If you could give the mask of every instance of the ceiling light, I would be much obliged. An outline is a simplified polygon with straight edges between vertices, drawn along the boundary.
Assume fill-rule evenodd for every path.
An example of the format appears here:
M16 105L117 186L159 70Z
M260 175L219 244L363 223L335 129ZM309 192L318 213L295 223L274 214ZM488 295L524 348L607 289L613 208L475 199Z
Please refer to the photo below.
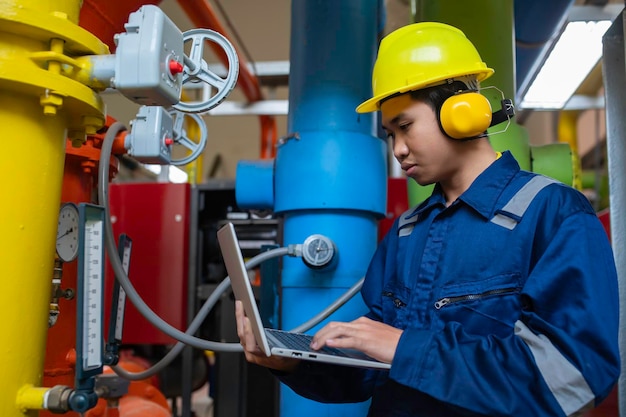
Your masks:
M611 25L611 20L602 20L600 21L573 21L568 23L564 30L528 89L519 106L523 109L562 109L567 102L600 59L602 55L602 37Z

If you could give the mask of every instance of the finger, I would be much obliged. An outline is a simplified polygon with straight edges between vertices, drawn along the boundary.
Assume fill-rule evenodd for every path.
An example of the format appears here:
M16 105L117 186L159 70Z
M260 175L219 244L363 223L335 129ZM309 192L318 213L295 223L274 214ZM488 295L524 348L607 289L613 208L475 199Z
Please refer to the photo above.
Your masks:
M242 302L236 299L235 305L237 326L237 333L240 340L240 343L246 352L256 353L260 352L258 347L253 333L251 327L249 319L245 315Z
M257 345L257 342L253 333L249 319L245 316L243 322L242 328L243 326L243 335L240 339L245 350L252 353L256 353L261 352Z
M243 310L243 305L241 301L237 300L235 300L235 310L236 324L237 334L240 340L242 340L244 336L244 326L245 316Z
M333 339L337 339L349 336L352 334L349 323L337 322L331 322L318 331L314 336L312 340L311 347L314 349L318 349L325 345L328 340Z
M344 336L337 338L330 338L325 341L326 345L330 347L339 348L345 348L352 349L363 350L364 344L364 340L358 337L352 337Z

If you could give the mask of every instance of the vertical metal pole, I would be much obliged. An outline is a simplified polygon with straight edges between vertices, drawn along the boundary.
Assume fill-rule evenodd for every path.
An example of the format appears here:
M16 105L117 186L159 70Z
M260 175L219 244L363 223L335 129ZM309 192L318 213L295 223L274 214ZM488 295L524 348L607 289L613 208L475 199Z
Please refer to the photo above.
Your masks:
M196 177L190 177L191 183L187 211L190 221L188 272L187 287L187 326L189 326L196 314L196 302L198 295L198 280L200 268L198 260L199 256L198 250L199 246L198 241L199 235L198 221L200 207L199 206L199 188L195 185ZM193 361L193 349L188 346L184 350L182 356L181 388L182 404L182 412L181 417L190 417L192 414L192 397Z
M626 346L626 312L624 301L626 297L626 255L624 251L626 244L626 218L621 209L626 206L626 180L624 176L624 163L626 157L626 103L623 98L623 93L626 89L626 69L624 31L624 11L615 20L603 38L603 73L605 89L608 168L609 175L611 236L619 282L620 318L619 341L622 364L621 374L618 387L619 399L619 416L626 416L625 386L626 370L626 363L624 355L624 346Z

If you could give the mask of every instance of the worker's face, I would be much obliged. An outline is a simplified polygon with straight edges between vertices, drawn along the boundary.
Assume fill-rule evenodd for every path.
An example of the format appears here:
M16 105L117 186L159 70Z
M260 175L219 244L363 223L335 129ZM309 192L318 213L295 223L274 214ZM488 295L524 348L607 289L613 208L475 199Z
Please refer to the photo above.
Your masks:
M454 166L453 159L454 154L452 141L441 132L434 110L425 103L413 100L408 93L389 99L381 105L382 125L393 145L393 153L407 175L412 178L420 185L426 185L444 180L451 175Z

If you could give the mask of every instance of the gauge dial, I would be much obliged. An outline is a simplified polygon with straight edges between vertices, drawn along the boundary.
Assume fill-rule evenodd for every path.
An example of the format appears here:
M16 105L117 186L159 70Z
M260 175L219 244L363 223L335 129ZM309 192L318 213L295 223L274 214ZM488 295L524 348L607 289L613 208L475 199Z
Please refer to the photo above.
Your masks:
M67 203L62 205L59 215L56 242L56 253L63 262L69 262L74 260L78 254L79 238L79 215L77 206L72 203Z
M305 264L312 268L322 268L330 263L335 255L335 244L327 237L322 235L316 234L308 237L303 244L303 260Z

